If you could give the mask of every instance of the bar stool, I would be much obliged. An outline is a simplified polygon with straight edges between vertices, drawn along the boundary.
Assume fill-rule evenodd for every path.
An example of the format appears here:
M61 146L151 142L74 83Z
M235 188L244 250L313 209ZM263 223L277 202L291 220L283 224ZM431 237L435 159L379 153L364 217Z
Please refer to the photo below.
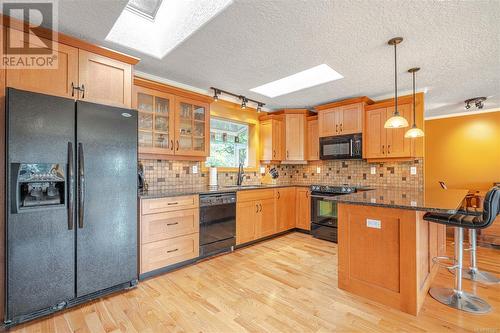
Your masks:
M468 312L475 313L486 313L491 310L491 306L484 300L476 296L462 290L463 248L463 236L464 228L473 230L486 228L492 224L496 217L500 212L500 187L493 187L485 196L482 215L458 214L425 213L423 219L427 221L456 227L454 231L455 252L454 250L455 261L453 266L448 269L455 269L455 279L454 288L432 288L428 291L432 297L438 301L451 307Z

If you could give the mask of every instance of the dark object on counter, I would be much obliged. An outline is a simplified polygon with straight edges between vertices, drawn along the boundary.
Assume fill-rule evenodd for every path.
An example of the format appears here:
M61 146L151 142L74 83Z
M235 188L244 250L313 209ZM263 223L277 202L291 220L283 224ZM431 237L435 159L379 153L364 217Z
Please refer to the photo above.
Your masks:
M141 190L147 190L147 184L145 181L144 171L144 167L142 163L140 162L138 162L138 172L137 170L138 178L138 189Z
M276 168L274 167L273 167L269 170L269 174L270 174L272 179L277 179L279 176L279 174Z
M243 182L244 178L244 176L243 163L242 161L239 165L238 169L237 180L237 186L241 186Z
M26 321L135 285L137 280L137 133L137 115L136 111L7 88L6 101L7 148L6 217L6 325L13 325Z
M200 256L201 258L233 250L236 243L236 192L227 192L229 193L209 194L204 194L200 195Z
M311 185L311 233L314 237L334 242L337 242L338 215L337 208L337 202L324 199L328 197L337 196L356 192L356 188L347 186L331 186Z
M320 160L345 159L362 159L362 134L351 134L349 135L342 135L338 136L324 137L320 138Z
M491 311L491 307L487 302L475 295L462 290L463 263L463 236L464 228L471 230L482 229L489 227L500 213L500 188L494 186L485 196L482 215L470 214L467 212L454 214L434 213L426 213L422 219L428 221L454 227L455 259L455 264L448 269L454 271L455 277L455 283L453 288L442 288L432 287L429 291L430 295L438 301L453 308L472 313L486 313ZM489 283L499 283L500 279L493 275L488 273L479 271L473 261L472 266L472 271L467 272L469 278L477 281ZM444 257L437 257L432 260L437 262ZM475 261L475 255L472 259ZM475 254L475 246L473 249Z

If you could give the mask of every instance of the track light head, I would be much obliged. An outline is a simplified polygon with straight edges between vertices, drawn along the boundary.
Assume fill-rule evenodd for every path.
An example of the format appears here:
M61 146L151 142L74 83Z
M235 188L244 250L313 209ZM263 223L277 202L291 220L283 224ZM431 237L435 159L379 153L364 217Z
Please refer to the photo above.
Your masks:
M242 101L241 105L241 109L246 109L248 99L247 101L246 97L242 96L241 96Z
M214 89L214 96L213 98L216 103L219 99L219 96L220 92L216 89Z
M259 114L262 110L262 106L264 106L260 103L258 103L257 106L257 111Z
M464 101L465 105L465 109L468 110L474 105L477 109L482 109L484 106L484 102L485 102L487 98L485 97L476 97Z

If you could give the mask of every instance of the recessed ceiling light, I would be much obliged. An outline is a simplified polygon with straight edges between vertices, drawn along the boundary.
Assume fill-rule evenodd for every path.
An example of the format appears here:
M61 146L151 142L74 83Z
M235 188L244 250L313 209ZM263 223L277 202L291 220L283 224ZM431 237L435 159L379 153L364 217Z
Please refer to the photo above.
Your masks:
M269 83L250 89L252 91L272 98L311 87L343 78L343 76L324 63L317 66Z
M107 40L152 56L158 59L162 58L196 31L233 3L234 0L130 0L116 21L106 37Z

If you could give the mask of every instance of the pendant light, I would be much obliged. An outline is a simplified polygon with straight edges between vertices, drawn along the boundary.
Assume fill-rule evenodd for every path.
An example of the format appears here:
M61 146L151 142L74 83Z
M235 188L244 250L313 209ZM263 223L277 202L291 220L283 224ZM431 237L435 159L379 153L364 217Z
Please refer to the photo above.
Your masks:
M395 77L395 110L393 115L385 122L384 127L387 128L399 128L408 127L409 125L407 120L399 114L398 107L397 84L397 45L403 41L403 37L396 37L388 41L388 44L394 46L394 63L395 73L394 71Z
M416 126L416 95L415 88L416 90L415 79L415 73L421 69L417 67L408 70L408 72L412 73L413 77L413 124L411 128L405 134L405 138L415 138L422 137L424 136L424 132Z

